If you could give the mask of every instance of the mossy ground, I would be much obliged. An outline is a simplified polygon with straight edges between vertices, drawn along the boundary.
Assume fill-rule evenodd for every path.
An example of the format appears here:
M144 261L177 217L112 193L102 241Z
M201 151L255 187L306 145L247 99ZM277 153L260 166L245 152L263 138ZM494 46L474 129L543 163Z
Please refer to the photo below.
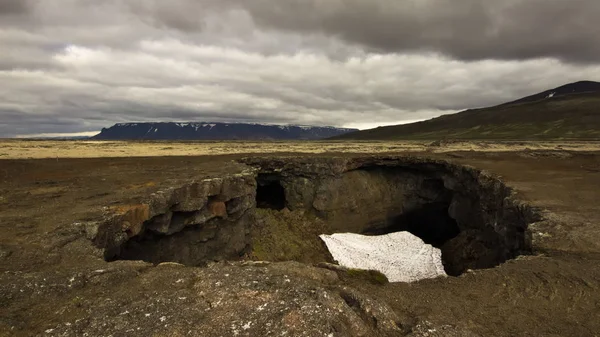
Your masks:
M315 264L322 262L334 262L325 245L318 236L327 232L327 226L322 220L299 211L292 212L287 210L279 211L268 209L257 209L257 225L253 230L252 236L253 240L253 248L250 256L255 260L272 261L296 261ZM388 280L386 276L377 270L347 269L341 267L335 270L341 278L379 285L387 284Z
M323 221L313 216L308 215L301 211L280 211L269 209L257 209L257 224L252 230L252 248L251 257L256 260L277 261L287 261L292 260L307 263L316 263L332 260L327 248L318 236L327 232L327 226Z
M389 283L388 278L382 273L376 270L370 270L356 269L350 268L352 269L347 269L345 273L348 277L365 281L372 283L372 284L381 285Z

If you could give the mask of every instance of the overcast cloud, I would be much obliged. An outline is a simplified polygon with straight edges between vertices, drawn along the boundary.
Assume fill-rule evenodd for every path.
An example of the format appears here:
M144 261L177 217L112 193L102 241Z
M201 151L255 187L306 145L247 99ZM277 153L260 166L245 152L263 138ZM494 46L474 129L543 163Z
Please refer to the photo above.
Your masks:
M74 133L96 131L118 122L137 121L227 121L348 126L361 128L420 120L469 108L497 104L574 81L600 79L600 0L509 0L499 1L403 0L153 0L0 0L0 138L26 134Z

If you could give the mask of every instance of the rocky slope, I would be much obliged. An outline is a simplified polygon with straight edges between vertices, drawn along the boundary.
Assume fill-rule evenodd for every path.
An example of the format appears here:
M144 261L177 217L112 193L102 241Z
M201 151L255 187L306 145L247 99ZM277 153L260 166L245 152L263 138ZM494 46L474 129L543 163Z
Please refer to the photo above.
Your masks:
M91 138L99 140L314 140L327 138L358 130L351 129L328 127L285 125L274 125L231 123L179 123L163 122L161 123L128 123L116 124L109 128L102 129L101 133Z
M374 129L355 132L333 137L342 140L380 140L421 139L425 140L448 139L516 139L531 140L554 139L600 139L600 83L587 81L574 83L549 90L508 103L492 107L466 110L455 114L447 115L425 121L403 125L381 127Z

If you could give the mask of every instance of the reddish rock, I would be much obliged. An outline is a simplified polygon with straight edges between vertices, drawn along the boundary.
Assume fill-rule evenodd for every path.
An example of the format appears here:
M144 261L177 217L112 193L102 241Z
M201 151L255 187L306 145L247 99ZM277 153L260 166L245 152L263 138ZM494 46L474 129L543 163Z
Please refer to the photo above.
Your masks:
M140 204L138 205L134 205L120 206L115 208L116 213L121 215L122 222L121 223L121 227L122 231L127 233L128 237L132 237L138 235L142 230L144 222L149 219L150 212L149 211L149 206L145 204Z
M219 201L212 201L208 203L208 208L212 215L216 217L226 217L227 215L226 205L225 202Z

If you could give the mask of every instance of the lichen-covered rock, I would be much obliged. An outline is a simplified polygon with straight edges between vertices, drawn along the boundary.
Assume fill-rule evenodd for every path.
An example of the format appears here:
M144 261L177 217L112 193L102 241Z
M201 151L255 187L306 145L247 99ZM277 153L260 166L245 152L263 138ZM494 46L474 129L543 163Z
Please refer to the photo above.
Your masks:
M342 284L335 272L294 262L264 264L226 263L211 264L204 268L188 268L172 264L162 264L156 267L130 262L116 264L109 270L82 270L72 283L80 280L84 283L93 284L98 288L110 287L113 291L101 294L102 300L97 300L98 293L76 296L65 309L69 315L57 315L51 324L40 327L39 333L48 336L106 336L110 335L149 336L332 336L340 337L369 336L398 336L407 331L395 322L401 321L387 304ZM61 291L69 292L67 277L57 277L47 281L58 283L64 278L67 282ZM112 287L114 283L129 279L127 287ZM151 296L146 289L153 289Z

